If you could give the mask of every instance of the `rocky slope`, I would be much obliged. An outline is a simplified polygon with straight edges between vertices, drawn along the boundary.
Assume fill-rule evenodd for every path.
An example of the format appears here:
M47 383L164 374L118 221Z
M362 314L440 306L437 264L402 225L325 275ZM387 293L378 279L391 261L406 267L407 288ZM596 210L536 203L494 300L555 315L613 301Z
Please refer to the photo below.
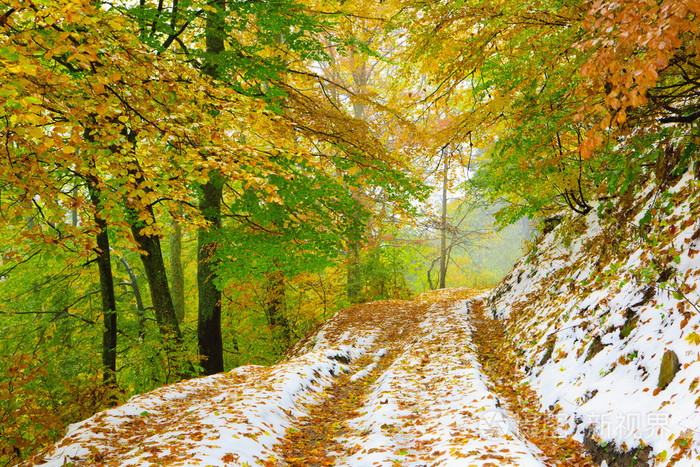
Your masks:
M490 296L487 303L493 316L503 321L527 381L540 396L542 409L559 417L564 434L572 434L587 445L596 461L615 465L700 466L700 329L700 292L697 288L700 272L700 187L696 171L689 170L677 180L649 181L636 195L598 201L587 215L548 220L547 231Z

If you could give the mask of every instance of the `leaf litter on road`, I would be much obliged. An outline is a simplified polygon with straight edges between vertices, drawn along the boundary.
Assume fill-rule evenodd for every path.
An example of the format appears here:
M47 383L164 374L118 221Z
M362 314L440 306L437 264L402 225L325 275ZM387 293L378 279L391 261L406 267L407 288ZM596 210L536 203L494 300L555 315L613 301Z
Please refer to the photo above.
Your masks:
M342 311L291 352L287 360L271 367L245 366L224 374L181 382L131 399L125 404L72 426L64 440L29 460L25 465L123 465L232 466L241 465L344 466L505 466L588 465L577 444L557 438L549 424L532 428L529 418L536 407L530 393L508 387L517 385L517 374L494 370L508 364L508 353L499 351L499 334L494 330L473 332L474 324L483 319L474 291L462 289L429 293L414 301L383 301L354 306ZM497 383L486 378L477 354L485 361L485 370ZM484 348L504 360L485 358ZM470 310L478 320L470 321Z

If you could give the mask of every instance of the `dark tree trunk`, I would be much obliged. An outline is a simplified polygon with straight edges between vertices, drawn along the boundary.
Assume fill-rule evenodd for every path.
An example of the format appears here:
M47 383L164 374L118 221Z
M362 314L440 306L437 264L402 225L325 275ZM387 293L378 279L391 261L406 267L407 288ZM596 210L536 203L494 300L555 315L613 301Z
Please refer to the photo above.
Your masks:
M140 258L144 267L149 288L157 324L166 344L172 341L178 348L182 343L182 337L169 287L159 236L142 233L146 225L138 220L138 212L132 208L127 207L127 216L133 236L140 250ZM130 170L129 173L135 178L137 185L147 192L150 190L144 184L143 174L136 170ZM149 205L144 208L148 217L155 221L153 208Z
M182 337L169 288L159 237L141 234L142 227L131 222L131 230L141 252L140 257L144 267L151 295L155 316L160 331L164 338L174 340L176 344L182 344Z
M224 371L221 326L221 307L222 295L215 283L216 275L215 253L217 248L216 237L221 227L221 204L224 183L218 171L211 171L208 182L200 186L199 208L209 227L198 231L198 262L197 275L199 300L198 307L198 345L200 355L203 359L201 363L206 375ZM211 4L214 9L207 12L205 31L205 42L207 57L203 72L216 79L220 77L216 60L224 51L226 0L214 0Z
M93 176L88 176L87 180L91 202L95 208L94 220L98 228L96 253L100 280L100 288L104 321L104 326L102 350L103 374L103 383L108 386L116 386L116 357L117 335L117 318L116 303L111 263L109 239L106 220L99 214L101 204L97 179Z
M210 227L201 229L198 234L198 261L197 276L199 297L198 316L198 343L200 356L204 358L201 364L204 369L205 374L213 374L223 371L223 348L221 328L221 305L222 295L215 283L216 273L215 269L216 265L215 255L217 244L214 238L221 227L221 202L223 183L216 184L211 181L201 186L199 205L201 211Z

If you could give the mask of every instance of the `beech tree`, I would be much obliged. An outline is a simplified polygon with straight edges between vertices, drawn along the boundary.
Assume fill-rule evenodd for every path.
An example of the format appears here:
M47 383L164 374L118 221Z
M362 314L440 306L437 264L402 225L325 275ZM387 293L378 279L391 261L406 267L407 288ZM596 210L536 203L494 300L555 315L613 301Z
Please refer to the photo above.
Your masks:
M488 156L478 176L487 195L510 202L499 218L509 223L524 215L543 216L566 205L578 213L587 213L594 186L606 185L612 193L627 189L650 161L666 158L666 150L648 151L650 137L665 147L674 131L663 124L675 124L680 133L687 132L680 127L694 121L697 104L695 92L697 4L670 0L652 4L634 0L624 1L511 3L474 1L454 5L408 1L400 2L402 14L396 16L393 27L406 32L411 45L406 62L420 61L420 72L429 77L423 98L430 102L448 101L462 109L453 126L464 141L487 150ZM613 150L620 139L633 137L622 151ZM415 66L406 72L417 73Z
M222 295L219 287L216 283L217 276L215 272L216 263L215 256L217 245L215 237L222 225L221 214L221 205L224 183L221 173L217 169L208 173L206 183L200 184L198 190L198 206L207 225L203 226L198 233L197 264L198 299L198 346L205 374L212 374L224 371L223 346L221 332L221 307ZM214 2L212 9L207 12L205 30L205 57L204 72L215 80L221 78L217 63L224 52L226 9L226 2L222 0Z

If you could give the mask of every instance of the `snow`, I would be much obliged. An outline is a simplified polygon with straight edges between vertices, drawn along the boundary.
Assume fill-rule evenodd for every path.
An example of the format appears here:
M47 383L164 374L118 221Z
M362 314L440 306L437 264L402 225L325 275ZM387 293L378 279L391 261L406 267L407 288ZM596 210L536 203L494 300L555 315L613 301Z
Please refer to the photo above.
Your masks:
M160 463L180 466L285 465L276 449L294 424L325 397L325 392L341 374L352 373L351 381L366 380L384 359L393 358L390 365L369 386L355 418L347 422L348 429L339 443L346 449L336 457L337 466L418 466L422 465L457 466L469 465L542 466L538 449L523 438L513 417L492 392L473 352L467 300L454 301L380 302L343 311L327 324L293 357L272 367L244 366L223 374L189 380L136 396L120 407L108 410L70 427L64 439L25 465L61 466L70 461L75 465L107 465L134 466Z
M381 357L385 356L387 352L387 348L382 348L376 352L373 356L373 362L366 367L354 374L350 379L352 382L364 379L366 377L377 367L377 363Z
M50 449L44 459L35 459L33 465L62 466L66 462L86 462L90 459L118 459L117 465L143 465L156 459L168 461L169 465L227 465L221 462L230 456L242 465L270 458L274 453L272 449L301 411L302 405L319 398L323 389L333 383L335 376L349 369L337 359L357 357L362 351L346 346L310 353L273 367L249 366L238 368L228 373L185 381L134 397L122 406L102 412L69 428L65 438Z
M474 465L493 465L493 453L499 455L499 465L528 466L541 466L537 448L529 445L518 432L516 423L489 390L479 364L469 349L471 329L466 316L463 303L450 306L433 304L430 315L419 325L425 334L408 346L380 378L361 410L365 413L350 423L358 434L344 440L345 445L362 447L354 455L336 460L338 466L350 466L395 465L399 461L403 466L435 465L455 466Z
M638 209L628 226L604 225L594 211L578 222L585 222L584 233L566 249L559 226L542 239L533 255L518 264L502 284L494 290L489 300L493 313L510 321L510 336L524 354L528 381L539 396L543 410L551 408L563 426L563 434L575 433L575 438L582 442L589 427L601 441L630 449L642 445L651 447L655 465L700 466L700 450L696 435L700 428L697 400L700 404L700 346L686 339L691 332L700 333L699 292L695 287L700 269L700 241L691 239L698 230L697 212L700 196L697 184L690 169L669 192L676 194L671 200L662 202L653 195L653 185L643 188L637 198ZM666 350L674 350L682 367L669 386L662 390L657 387L662 356ZM624 231L636 227L647 211L653 212L649 243ZM585 361L596 336L604 346L600 353ZM667 267L674 273L665 285L657 283L657 279ZM554 343L550 359L542 363L543 357L553 339ZM639 320L623 334L629 315ZM658 207L674 203L668 213Z

